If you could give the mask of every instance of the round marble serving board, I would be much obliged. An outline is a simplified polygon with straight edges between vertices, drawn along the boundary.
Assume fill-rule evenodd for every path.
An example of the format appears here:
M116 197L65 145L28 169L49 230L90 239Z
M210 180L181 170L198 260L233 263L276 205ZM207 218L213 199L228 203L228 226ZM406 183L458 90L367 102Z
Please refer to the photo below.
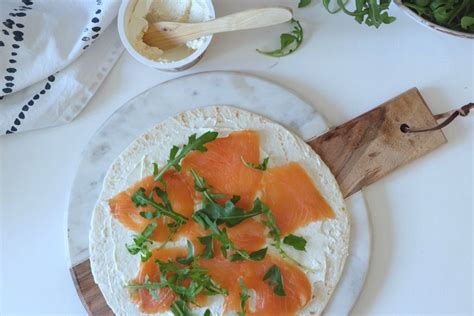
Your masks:
M186 76L162 83L135 97L120 108L102 125L89 142L83 152L82 157L70 195L67 217L67 242L69 254L69 263L78 292L87 310L91 312L90 299L84 297L84 289L77 280L78 275L91 272L88 264L89 230L92 211L100 192L106 171L119 154L136 138L159 122L180 112L194 108L215 105L229 105L260 114L280 123L306 140L326 132L328 127L321 115L309 104L303 100L292 91L277 84L248 74L235 72L206 72ZM346 200L351 217L351 246L344 273L324 314L344 315L349 313L363 288L369 265L371 246L370 223L368 217L368 212L362 193L358 192ZM100 291L96 290L94 295L101 295Z

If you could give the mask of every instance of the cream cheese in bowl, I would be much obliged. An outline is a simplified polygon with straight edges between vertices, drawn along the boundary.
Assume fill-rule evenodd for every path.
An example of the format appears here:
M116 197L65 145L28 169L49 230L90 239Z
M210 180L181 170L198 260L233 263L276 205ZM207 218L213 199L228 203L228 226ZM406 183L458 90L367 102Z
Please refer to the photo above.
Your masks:
M138 60L143 63L161 70L176 71L187 69L193 65L200 59L210 43L212 36L208 36L186 42L186 45L166 50L162 50L158 47L152 47L143 42L143 35L153 23L160 21L188 22L193 23L206 21L215 18L214 9L210 0L124 0L119 11L118 21L119 31L121 39L129 53Z

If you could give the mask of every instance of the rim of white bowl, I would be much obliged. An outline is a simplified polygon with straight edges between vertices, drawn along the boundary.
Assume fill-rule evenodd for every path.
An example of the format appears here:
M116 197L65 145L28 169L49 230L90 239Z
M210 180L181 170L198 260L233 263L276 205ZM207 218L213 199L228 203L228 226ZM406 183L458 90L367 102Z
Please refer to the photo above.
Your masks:
M395 4L407 15L414 20L420 24L430 29L453 36L469 39L474 39L474 34L460 31L453 30L443 26L437 24L422 17L408 7L400 0L394 0Z
M118 23L118 31L122 43L130 55L143 64L147 66L162 70L175 71L185 68L189 65L194 63L202 56L209 46L212 40L213 36L206 36L202 45L186 58L180 60L169 62L158 62L147 58L137 52L128 39L125 29L125 13L129 4L134 0L123 0L120 6L117 19ZM209 15L211 19L215 19L215 9L211 0L206 0L206 4L209 9Z

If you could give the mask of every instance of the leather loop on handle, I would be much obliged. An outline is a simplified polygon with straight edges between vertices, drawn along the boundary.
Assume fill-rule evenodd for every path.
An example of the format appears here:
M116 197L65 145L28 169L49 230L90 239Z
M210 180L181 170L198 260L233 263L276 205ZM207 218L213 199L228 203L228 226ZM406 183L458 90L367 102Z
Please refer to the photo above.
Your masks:
M470 111L474 109L474 103L469 103L458 109L439 114L434 116L435 120L439 120L444 118L448 118L441 123L433 127L429 128L413 128L406 124L401 124L400 128L403 133L416 133L433 131L441 129L445 127L451 123L456 117L460 116L464 117L468 115Z

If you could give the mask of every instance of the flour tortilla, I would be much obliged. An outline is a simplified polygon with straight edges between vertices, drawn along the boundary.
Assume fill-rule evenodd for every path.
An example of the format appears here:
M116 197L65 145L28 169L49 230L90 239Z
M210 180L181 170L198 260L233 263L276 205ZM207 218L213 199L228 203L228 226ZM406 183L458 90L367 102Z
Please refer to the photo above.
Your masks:
M132 233L126 229L111 216L108 200L143 177L152 173L151 162L156 162L160 165L165 165L171 146L187 144L187 138L194 133L201 134L209 130L219 131L219 137L223 137L234 131L251 129L258 131L260 136L262 157L271 156L269 167L281 165L291 161L300 163L313 180L316 186L335 212L337 218L311 223L293 233L302 236L307 240L307 252L297 251L289 246L285 250L303 264L313 270L306 273L313 285L313 299L300 311L301 315L321 315L341 276L348 253L350 229L349 216L341 192L333 175L317 154L301 139L280 125L261 116L235 108L223 106L215 106L186 111L168 119L157 125L134 141L113 163L104 180L103 188L93 212L90 234L90 258L92 273L108 304L116 315L142 315L135 304L131 303L125 284L138 274L140 263L138 256L131 256L123 245L130 242ZM223 296L215 296L210 299L209 307L213 315L221 315L223 310ZM185 240L180 240L168 246L185 246ZM205 307L192 310L198 315L204 313ZM170 311L160 315L172 315ZM269 252L277 253L270 247ZM250 304L252 309L252 298Z

